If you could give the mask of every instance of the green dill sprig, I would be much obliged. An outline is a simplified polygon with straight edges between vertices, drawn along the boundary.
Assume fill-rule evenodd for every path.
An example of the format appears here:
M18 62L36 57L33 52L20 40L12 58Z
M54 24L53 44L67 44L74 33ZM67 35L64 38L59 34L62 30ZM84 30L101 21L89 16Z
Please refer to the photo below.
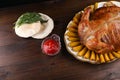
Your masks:
M29 13L25 13L19 17L16 23L15 22L15 26L19 27L21 25L26 23L29 24L39 21L42 23L45 23L49 20L46 20L42 19L41 15L38 13L33 12Z

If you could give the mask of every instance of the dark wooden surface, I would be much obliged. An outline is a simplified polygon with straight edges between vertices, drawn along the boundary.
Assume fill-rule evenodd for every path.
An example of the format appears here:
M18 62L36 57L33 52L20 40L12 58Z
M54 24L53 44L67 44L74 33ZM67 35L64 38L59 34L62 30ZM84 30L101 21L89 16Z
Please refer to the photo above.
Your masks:
M46 1L51 1L49 0L6 0L8 1L4 0L0 0L0 7L7 7L14 6L18 5L25 4L33 3Z
M41 2L37 3L22 5L12 7L0 8L0 80L120 80L120 60L117 60L113 62L108 64L94 65L88 63L84 63L75 59L74 57L67 52L63 39L64 33L67 25L70 20L71 20L75 13L81 10L85 7L98 1L103 1L101 0L51 0L49 1ZM55 27L53 31L50 35L54 33L59 35L61 38L62 48L59 54L53 57L51 57L44 55L41 51L41 44L42 40L38 40L30 38L26 39L21 38L15 35L14 29L12 27L14 26L13 22L14 23L20 15L25 12L41 12L47 14L54 19Z

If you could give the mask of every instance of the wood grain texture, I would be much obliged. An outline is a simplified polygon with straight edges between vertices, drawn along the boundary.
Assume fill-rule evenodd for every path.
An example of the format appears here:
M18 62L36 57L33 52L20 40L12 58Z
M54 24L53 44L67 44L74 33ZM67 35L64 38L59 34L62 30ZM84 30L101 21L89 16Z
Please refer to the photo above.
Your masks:
M73 17L75 13L83 9L87 6L94 3L100 1L104 1L102 0L49 0L51 1L37 2L39 3L26 4L17 6L2 8L0 10L0 80L120 80L120 60L118 60L108 64L94 65L88 63L84 63L75 59L73 56L68 53L65 47L64 41L63 39L65 30L68 23ZM41 44L42 40L38 40L30 38L25 39L20 37L16 36L13 28L14 24L13 24L21 14L25 13L26 12L39 12L47 14L52 18L53 18L55 25L55 27L53 31L49 36L54 33L59 35L61 39L62 47L62 48L59 54L53 57L50 57L43 54L41 50Z

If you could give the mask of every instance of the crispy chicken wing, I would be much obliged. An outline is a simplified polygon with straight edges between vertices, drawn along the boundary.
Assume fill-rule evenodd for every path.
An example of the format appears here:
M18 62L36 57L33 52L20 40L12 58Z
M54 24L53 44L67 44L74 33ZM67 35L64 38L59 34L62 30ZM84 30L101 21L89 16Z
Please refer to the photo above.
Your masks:
M93 13L91 15L91 7L86 8L81 18L81 21L79 22L78 29L78 33L80 38L80 42L85 45L88 49L96 51L98 53L102 53L118 50L120 50L120 7L114 6L109 6L107 7L103 7L98 9Z

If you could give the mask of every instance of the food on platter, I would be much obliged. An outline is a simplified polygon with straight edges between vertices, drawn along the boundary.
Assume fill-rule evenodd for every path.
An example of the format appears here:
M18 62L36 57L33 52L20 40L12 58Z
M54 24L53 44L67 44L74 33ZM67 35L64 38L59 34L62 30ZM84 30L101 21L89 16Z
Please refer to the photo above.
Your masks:
M71 54L77 59L82 61L91 63L96 64L106 63L111 62L119 58L120 58L120 36L119 38L120 30L119 32L120 28L119 26L120 20L120 2L114 1L109 1L107 2L99 2L89 6L84 9L84 10L77 13L75 15L73 18L74 19L70 21L67 27L67 29L64 36L64 40L66 45L66 47L69 53Z
M52 19L53 18L51 18L47 15L42 13L28 12L30 13L25 13L21 15L18 19L15 24L15 31L16 35L18 35L20 37L26 38L31 37L37 39L42 39L49 35L52 31L54 27L54 23Z
M54 34L52 36L48 37L45 39L43 41L41 45L42 52L47 55L52 56L53 56L59 53L60 49L61 49L61 45L60 38L58 35Z
M97 8L91 17L93 18L90 20L91 7L89 7L85 9L83 14L81 18L81 20L78 26L78 33L80 40L81 44L85 45L89 50L93 50L98 53L104 53L113 51L120 50L120 43L119 45L120 40L119 35L120 37L120 26L119 28L120 24L119 25L120 21L120 7L114 6L110 6L106 7L102 7L98 9Z

